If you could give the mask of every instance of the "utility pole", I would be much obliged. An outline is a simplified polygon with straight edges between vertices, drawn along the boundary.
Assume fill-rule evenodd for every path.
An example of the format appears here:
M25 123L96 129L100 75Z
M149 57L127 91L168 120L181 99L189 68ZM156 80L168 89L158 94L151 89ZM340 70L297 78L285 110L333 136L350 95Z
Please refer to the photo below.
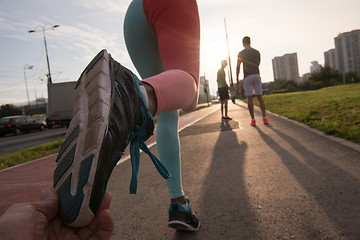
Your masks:
M29 107L29 111L31 107L30 106L30 100L29 95L27 82L25 69L27 69L32 70L33 68L33 66L25 65L23 69L24 69L24 75L26 90L28 102Z
M227 31L226 18L224 18L225 28L226 37L228 52L229 69L229 73L230 87L230 93L232 102L235 103L235 92L233 80L232 73L231 61L230 54L229 46L228 35Z
M207 100L207 104L209 107L209 97L208 99L209 93L208 94L209 91L209 87L207 79L206 81L206 76L204 72L204 83L205 81L204 87L204 91L206 95Z
M47 74L48 80L48 84L53 82L52 81L50 67L48 54L46 38L45 33L45 31L50 29L54 30L56 28L60 26L58 25L48 25L42 26L40 25L35 28L36 29L30 30L27 32L32 33L36 32L41 31L43 32L43 36L45 49L48 72L48 76ZM40 28L42 30L37 30Z

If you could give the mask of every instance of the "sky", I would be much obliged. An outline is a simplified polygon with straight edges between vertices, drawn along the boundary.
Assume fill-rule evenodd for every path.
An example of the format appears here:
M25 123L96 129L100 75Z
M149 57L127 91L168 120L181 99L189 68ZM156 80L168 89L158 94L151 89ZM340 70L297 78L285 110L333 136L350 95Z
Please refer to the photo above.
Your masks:
M0 104L15 104L27 102L26 79L30 102L40 97L47 97L46 79L47 69L45 49L41 27L55 25L60 27L45 31L52 78L54 82L76 81L85 67L101 49L107 49L113 58L137 74L126 49L123 34L123 19L131 0L64 0L60 1L50 0L1 0L0 8ZM221 66L220 61L228 57L224 20L226 20L233 77L235 78L237 55L243 48L241 39L245 36L251 36L252 46L261 52L260 74L263 82L273 81L272 58L289 53L297 52L300 77L310 71L311 61L317 61L324 65L324 52L334 47L334 38L340 33L360 29L360 20L359 16L360 0L331 1L327 0L303 0L299 1L279 0L198 0L201 30L200 75L205 75L209 81L211 94L217 94L216 73ZM27 32L34 29L41 31L32 33ZM241 70L240 80L244 76Z

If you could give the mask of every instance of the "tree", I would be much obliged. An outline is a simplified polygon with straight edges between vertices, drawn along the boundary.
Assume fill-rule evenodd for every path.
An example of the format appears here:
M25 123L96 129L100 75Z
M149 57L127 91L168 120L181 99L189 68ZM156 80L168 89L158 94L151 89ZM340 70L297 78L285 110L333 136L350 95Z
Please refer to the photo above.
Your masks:
M0 108L0 117L11 116L15 115L19 115L22 114L21 110L17 109L14 105L10 104L4 104L6 105L1 105Z
M298 86L297 83L292 80L285 80L277 79L273 82L269 83L269 91L273 93L274 93L293 92L298 90Z
M342 83L342 75L339 71L328 66L322 67L322 65L320 71L315 72L311 74L308 81L308 85L309 85L311 89L318 89L324 87L330 86L337 85Z
M345 82L348 83L355 83L360 82L360 78L358 73L355 71L350 71L346 73L345 76Z

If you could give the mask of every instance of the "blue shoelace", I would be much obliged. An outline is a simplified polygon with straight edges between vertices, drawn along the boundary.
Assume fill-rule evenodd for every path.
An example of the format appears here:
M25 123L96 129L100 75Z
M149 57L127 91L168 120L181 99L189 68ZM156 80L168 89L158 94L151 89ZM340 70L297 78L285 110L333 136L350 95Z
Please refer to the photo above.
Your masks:
M170 176L170 174L166 168L154 154L150 151L145 143L142 139L144 139L146 135L146 129L145 124L147 120L146 117L145 111L150 111L147 109L140 108L142 118L142 125L140 126L137 125L135 131L131 133L130 140L131 141L130 146L130 153L132 169L132 176L130 186L130 194L136 194L137 188L137 178L140 162L140 149L146 153L150 158L155 166L160 175L165 179L168 179ZM133 75L139 92L139 96L142 102L145 102L140 91L139 88L140 81L134 73ZM150 120L153 121L151 114L150 115Z
M144 142L144 141L140 140L140 137L137 130L136 132L133 136L133 138L130 145L130 151L132 170L132 176L130 186L130 194L136 194L137 188L137 177L139 168L140 160L140 149L144 151L151 159L157 170L164 179L170 178L170 174L166 168L158 159L148 148Z
M130 186L130 194L136 194L137 188L137 178L140 162L140 149L146 153L150 158L158 171L165 180L171 176L166 168L160 161L148 148L145 143L142 139L146 139L146 129L145 125L147 121L149 121L146 117L145 111L148 111L148 109L144 110L141 106L140 110L142 119L142 126L137 125L136 130L129 135L127 142L127 145L130 141L130 153L132 169L132 176ZM133 74L135 81L137 85L137 89L139 90L139 96L144 103L143 98L139 89L139 85L140 81L135 74ZM118 87L122 88L122 86L115 80L115 88L119 97L122 99L121 93ZM150 115L150 120L153 121L151 114ZM123 154L120 152L120 156Z

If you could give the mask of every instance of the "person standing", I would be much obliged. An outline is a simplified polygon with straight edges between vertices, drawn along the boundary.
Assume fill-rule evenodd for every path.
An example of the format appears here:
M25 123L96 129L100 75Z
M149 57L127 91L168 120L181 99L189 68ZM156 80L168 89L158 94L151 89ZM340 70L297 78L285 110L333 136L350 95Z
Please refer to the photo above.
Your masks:
M254 111L253 98L254 94L258 100L261 110L263 118L263 124L270 124L266 116L265 105L264 101L262 97L262 87L260 74L259 69L260 61L261 57L259 51L251 47L250 37L247 36L243 38L243 44L244 48L238 55L238 59L237 63L236 72L237 81L239 81L240 66L243 62L243 66L244 78L243 83L245 91L245 95L247 98L248 104L248 108L250 115L252 119L251 122L251 126L256 126L256 121L254 115Z
M229 94L228 92L230 88L228 84L226 83L226 79L225 70L224 70L227 65L227 61L226 60L222 60L221 63L221 67L218 71L217 73L217 77L218 91L221 103L221 110L222 120L231 120L231 118L227 115L228 111L228 104ZM225 112L225 116L224 114Z

